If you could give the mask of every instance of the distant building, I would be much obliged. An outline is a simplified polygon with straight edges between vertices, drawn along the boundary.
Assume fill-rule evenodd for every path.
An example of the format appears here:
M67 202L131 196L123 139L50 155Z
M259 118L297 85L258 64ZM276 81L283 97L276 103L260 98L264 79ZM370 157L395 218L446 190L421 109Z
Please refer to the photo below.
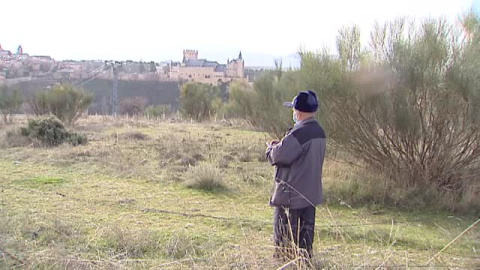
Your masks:
M4 50L1 45L0 43L0 59L6 58L11 56L11 52L7 50Z
M221 82L222 83L236 81L244 81L244 74L245 70L244 65L244 61L242 57L242 53L240 51L238 58L233 60L227 60L227 64L220 64L216 61L209 61L205 59L198 59L198 51L194 50L183 50L183 58L182 62L170 62L168 75L170 79L192 81L203 83L210 83L212 84Z
M32 58L40 60L44 60L49 61L54 60L49 56L38 55L36 56L32 56Z
M5 73L4 77L9 78L34 77L42 76L49 72L51 72L56 65L56 61L48 56L36 56L32 57L25 53L21 45L18 46L15 55L11 51L5 50L0 44L0 65Z

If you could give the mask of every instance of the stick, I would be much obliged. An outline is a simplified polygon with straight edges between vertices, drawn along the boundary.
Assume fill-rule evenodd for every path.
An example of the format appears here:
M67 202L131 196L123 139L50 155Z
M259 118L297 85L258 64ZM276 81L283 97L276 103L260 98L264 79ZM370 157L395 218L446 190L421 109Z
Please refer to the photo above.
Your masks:
M0 246L0 252L4 254L5 255L6 255L11 258L15 261L21 264L22 265L23 265L26 263L21 260L17 258L13 255L9 253L2 248Z
M424 264L425 266L429 264L432 260L436 259L437 256L449 247L455 242L462 236L479 223L480 223L480 217L477 221L472 224L456 237L449 243L443 248L438 252Z
M283 265L276 270L281 270L285 269L289 266L295 263L301 259L300 257L297 258Z

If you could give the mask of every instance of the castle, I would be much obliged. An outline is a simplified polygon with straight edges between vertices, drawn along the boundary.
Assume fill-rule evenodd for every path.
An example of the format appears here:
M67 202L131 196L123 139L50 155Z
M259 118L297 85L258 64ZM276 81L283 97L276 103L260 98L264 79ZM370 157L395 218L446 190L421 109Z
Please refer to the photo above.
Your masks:
M183 58L182 62L170 62L168 74L170 79L192 81L203 83L208 83L212 84L219 83L226 83L234 81L241 81L245 80L244 75L244 62L241 51L237 59L227 60L227 64L220 64L215 61L209 61L205 59L198 59L198 50L183 50Z

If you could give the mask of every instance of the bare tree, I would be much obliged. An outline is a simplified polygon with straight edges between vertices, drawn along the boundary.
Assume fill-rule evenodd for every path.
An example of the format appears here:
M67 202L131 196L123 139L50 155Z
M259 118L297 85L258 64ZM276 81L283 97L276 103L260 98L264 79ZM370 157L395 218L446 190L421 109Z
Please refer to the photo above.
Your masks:
M5 124L11 123L13 120L13 114L17 112L22 104L22 96L19 89L11 89L4 85L0 87L0 112L2 115L3 120Z

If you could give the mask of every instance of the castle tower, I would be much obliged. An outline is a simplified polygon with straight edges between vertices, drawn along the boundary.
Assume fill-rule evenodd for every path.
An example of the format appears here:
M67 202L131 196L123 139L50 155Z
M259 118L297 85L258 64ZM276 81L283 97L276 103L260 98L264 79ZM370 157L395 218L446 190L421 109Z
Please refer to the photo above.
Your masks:
M17 49L17 55L22 55L23 53L23 49L21 45L19 45Z
M183 56L184 62L185 62L191 59L193 60L197 60L198 58L198 51L196 50L183 50Z
M232 61L227 60L227 69L226 73L227 77L236 78L243 78L244 76L244 62L241 51L240 52L238 58L236 59L230 60Z
M236 77L239 78L243 78L244 76L244 62L241 51L239 53L238 59L236 60L237 68L237 72Z

